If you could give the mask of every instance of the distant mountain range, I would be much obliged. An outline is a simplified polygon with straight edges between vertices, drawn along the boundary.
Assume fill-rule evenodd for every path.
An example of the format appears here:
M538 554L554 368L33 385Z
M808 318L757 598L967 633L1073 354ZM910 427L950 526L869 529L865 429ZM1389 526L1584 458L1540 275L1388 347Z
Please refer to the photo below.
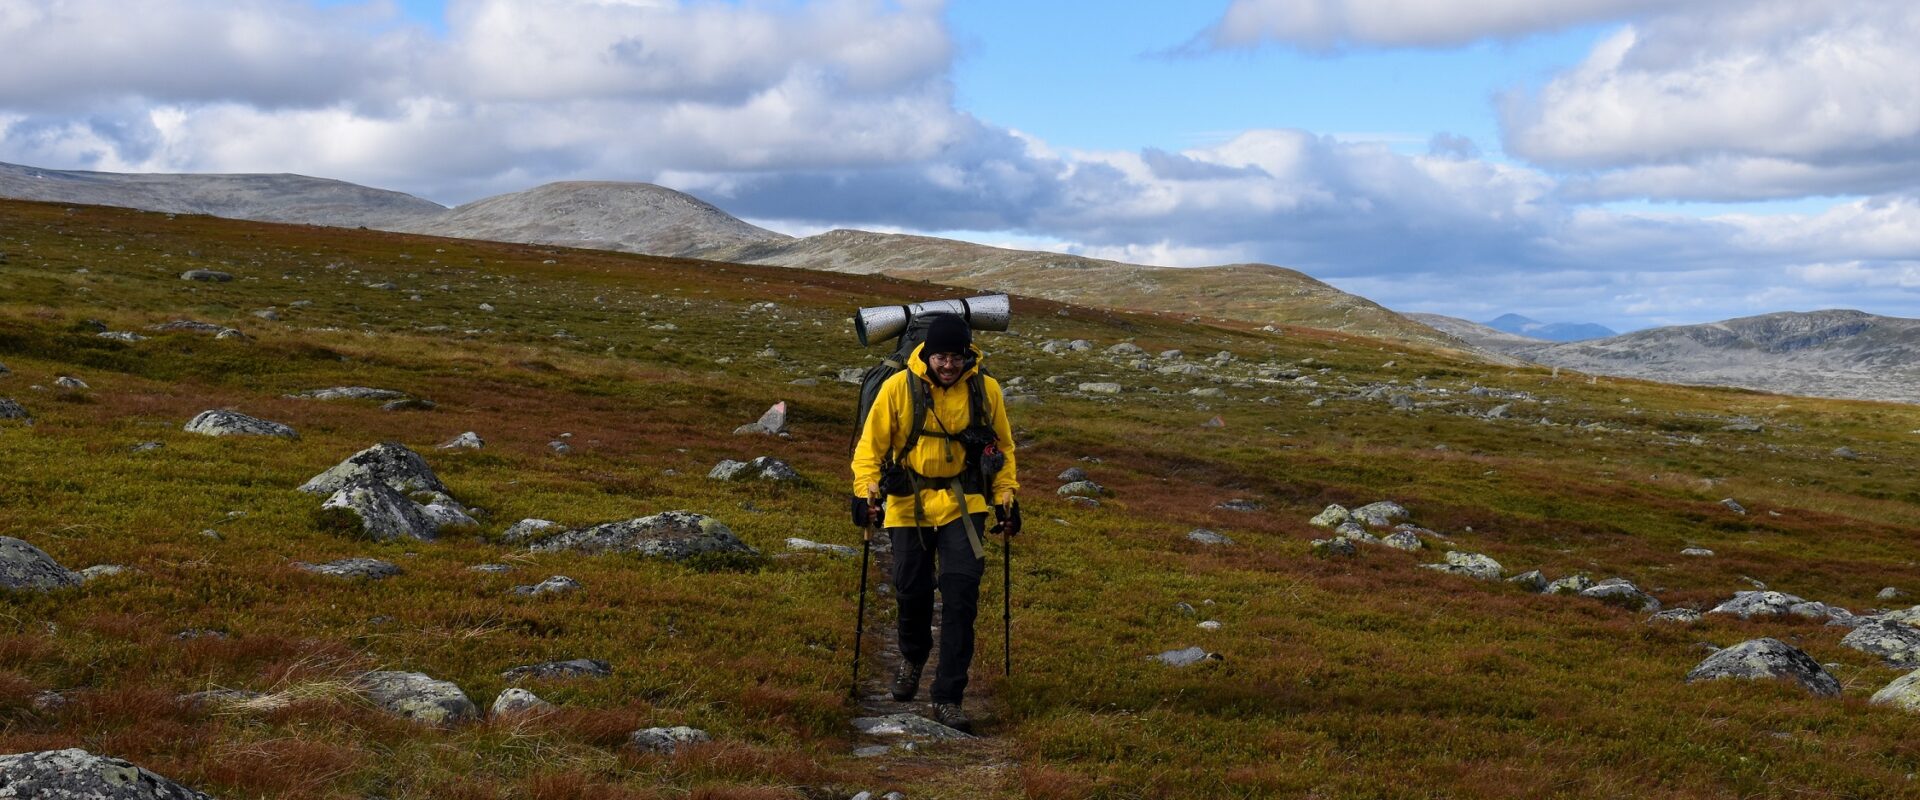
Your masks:
M1517 314L1509 313L1483 323L1487 327L1513 334L1550 341L1567 342L1616 336L1617 332L1605 326L1593 323L1545 323Z
M433 235L555 245L891 276L1096 305L1325 329L1471 353L1495 363L1536 363L1588 372L1682 383L1726 385L1789 393L1920 403L1920 321L1840 310L1771 314L1709 324L1652 329L1623 335L1593 324L1541 323L1512 313L1482 324L1436 314L1399 314L1290 269L1262 263L1198 268L1155 267L1048 252L1014 250L930 237L838 230L800 239L753 226L696 197L645 183L561 182L449 208L403 193L296 175L158 175L64 171L0 164L0 197L116 206L277 222L371 228Z

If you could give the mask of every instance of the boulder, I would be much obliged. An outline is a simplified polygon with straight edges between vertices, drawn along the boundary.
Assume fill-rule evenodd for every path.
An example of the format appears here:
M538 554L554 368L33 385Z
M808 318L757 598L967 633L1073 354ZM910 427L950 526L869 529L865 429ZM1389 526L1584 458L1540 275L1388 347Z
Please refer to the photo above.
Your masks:
M871 736L906 738L913 741L936 742L974 738L969 734L914 714L900 713L877 717L863 717L852 720L853 727L861 733Z
M1661 604L1657 599L1647 594L1629 582L1617 579L1609 579L1579 592L1579 596L1598 600L1645 612L1654 612L1660 610Z
M1747 512L1743 505L1732 498L1726 498L1719 502L1723 506L1737 514L1744 516Z
M1069 467L1058 475L1056 479L1064 483L1071 483L1089 480L1088 474L1082 469L1078 467Z
M85 581L81 575L62 566L49 555L32 544L16 538L0 536L0 589L44 591L80 585Z
M1402 505L1389 501L1382 501L1355 508L1349 513L1353 519L1373 527L1388 527L1400 520L1406 519L1410 514Z
M304 391L288 395L286 397L300 399L331 400L347 399L387 401L405 397L405 393L394 390L355 386L343 386Z
M1552 581L1542 590L1544 594L1557 595L1577 595L1593 586L1592 580L1586 575L1577 574Z
M519 688L508 688L501 692L491 706L491 713L495 716L504 716L543 711L554 708L553 704L540 698L530 691Z
M1186 534L1187 539L1201 544L1218 546L1233 545L1234 541L1228 537L1207 529L1196 529Z
M147 340L148 337L129 331L108 331L95 334L97 337L102 338L131 343L135 343Z
M1682 624L1689 624L1697 622L1702 618L1702 614L1696 610L1688 608L1674 608L1660 611L1651 615L1648 619L1648 623L1659 622L1666 622Z
M1085 497L1092 498L1104 496L1110 493L1104 486L1090 480L1081 480L1064 485L1057 490L1058 495L1064 497Z
M71 376L62 375L55 378L54 385L58 388L77 391L90 389L90 386L82 380Z
M1889 706L1911 712L1920 712L1920 669L1897 678L1870 697L1869 702L1875 705Z
M1738 591L1734 597L1710 609L1707 613L1714 614L1729 614L1745 619L1757 616L1766 617L1781 616L1789 613L1792 607L1807 602L1803 598L1776 591Z
M0 397L0 420L18 420L32 423L32 417L18 402L10 398Z
M504 531L501 536L501 541L507 543L517 543L529 540L541 532L554 527L558 524L549 520L533 518L526 518L515 523Z
M1685 678L1688 683L1727 678L1762 679L1790 679L1817 696L1837 696L1841 694L1841 685L1820 664L1801 650L1772 638L1760 638L1717 651L1691 670Z
M562 594L580 590L583 586L577 581L567 576L554 575L538 584L517 586L512 590L516 594L530 596L546 594Z
M1538 570L1531 570L1508 578L1506 581L1530 592L1539 593L1546 591L1548 583L1543 574Z
M0 755L0 798L43 798L47 800L213 800L210 796L193 790L124 760L100 756L78 748Z
M1334 528L1351 520L1351 513L1342 506L1334 504L1327 506L1324 510L1309 521L1314 526L1326 528Z
M376 541L410 538L427 541L437 538L439 525L423 506L402 495L388 484L369 478L342 487L323 503L322 509L341 508L348 509L360 517L364 533Z
M1104 352L1109 355L1118 356L1130 356L1143 355L1146 351L1142 348L1132 343L1127 342L1123 342L1105 348Z
M293 562L291 566L302 571L335 577L377 580L401 574L402 570L397 565L373 558L347 558L321 564L312 564L304 562Z
M684 747L711 742L710 734L702 730L685 726L673 727L654 727L635 731L629 735L629 746L645 752L671 754Z
M1445 563L1421 565L1424 567L1447 573L1465 575L1483 580L1499 580L1503 573L1503 567L1495 560L1482 554L1450 551L1445 554Z
M1190 666L1211 660L1216 661L1222 660L1218 654L1210 653L1200 647L1195 646L1183 649L1167 651L1154 656L1153 659L1169 666L1178 667Z
M814 542L803 538L790 537L785 540L786 547L791 551L802 552L821 552L840 557L851 557L859 555L859 550L850 546Z
M89 581L128 573L130 569L122 565L112 564L99 564L82 569L78 573L84 581Z
M589 554L616 552L681 560L701 553L714 552L758 553L754 549L738 539L726 525L709 517L685 511L670 511L661 514L563 532L531 547L538 552L574 551Z
M1389 547L1411 552L1423 549L1425 543L1418 536L1409 531L1397 531L1383 538L1380 542Z
M384 483L400 493L427 492L442 496L450 494L420 455L401 444L393 442L383 442L362 450L335 466L313 477L297 490L312 494L332 494L351 484L368 479Z
M729 460L722 460L708 474L709 479L728 481L754 479L784 483L801 481L801 476L782 460L770 457L762 456L747 462L740 462Z
M206 269L191 269L180 274L180 280L207 282L228 282L234 279L229 273Z
M197 415L184 426L184 431L213 436L246 435L271 436L292 439L298 439L298 433L290 426L227 410L207 410Z
M1907 596L1906 592L1895 587L1885 587L1877 593L1876 598L1882 601L1888 601L1900 599Z
M502 672L500 678L509 681L566 679L577 678L609 678L613 673L610 663L596 659L573 659L564 661L555 661L515 667Z
M1122 392L1123 388L1119 383L1109 382L1089 382L1079 384L1077 387L1080 392L1087 394L1110 395L1116 395Z
M1850 631L1842 640L1841 644L1880 657L1890 665L1909 668L1920 667L1920 629L1905 624L1876 619L1864 623Z
M478 709L457 685L448 681L438 680L422 673L397 671L377 671L363 674L355 684L375 705L404 718L435 725L450 725L477 719L479 715Z
M1712 557L1716 554L1712 550L1698 547L1688 547L1679 552L1682 555L1692 557Z
M484 441L476 432L468 431L460 434L444 443L438 445L438 449L484 449Z
M1310 545L1311 552L1314 556L1322 558L1353 557L1357 555L1357 549L1353 543L1343 537L1336 537L1329 539L1317 539L1312 541Z
M755 422L740 426L732 432L737 435L759 434L764 435L779 435L787 432L787 404L782 401L774 404Z

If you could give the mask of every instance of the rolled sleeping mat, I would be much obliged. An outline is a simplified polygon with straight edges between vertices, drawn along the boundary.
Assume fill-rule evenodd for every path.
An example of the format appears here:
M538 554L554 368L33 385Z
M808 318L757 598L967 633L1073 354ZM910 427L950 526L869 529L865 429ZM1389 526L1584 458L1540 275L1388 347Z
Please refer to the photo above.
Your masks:
M1011 313L1009 298L1005 293L968 298L930 301L908 305L880 306L859 309L854 318L858 339L864 347L900 336L914 316L930 313L949 313L961 316L974 330L991 331L1007 331L1010 325Z

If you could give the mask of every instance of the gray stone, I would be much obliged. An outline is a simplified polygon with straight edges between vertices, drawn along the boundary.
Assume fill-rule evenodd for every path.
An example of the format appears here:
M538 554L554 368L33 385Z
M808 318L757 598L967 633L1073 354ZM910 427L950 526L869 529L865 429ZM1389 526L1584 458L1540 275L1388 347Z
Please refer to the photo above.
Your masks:
M1876 619L1902 623L1910 625L1920 626L1920 604L1909 608L1890 611L1877 615Z
M182 272L179 279L190 281L213 282L228 282L234 279L229 273L206 269L193 269Z
M1531 592L1538 593L1544 592L1548 584L1543 574L1538 570L1531 570L1508 578L1507 582L1513 584Z
M1577 595L1593 586L1592 580L1586 575L1577 574L1552 581L1544 588L1543 593L1553 595Z
M562 594L577 591L582 588L581 584L572 578L561 575L554 575L538 584L517 586L512 591L516 594L530 596L546 594Z
M1685 678L1688 683L1727 678L1760 679L1790 679L1817 696L1837 696L1841 694L1841 685L1820 664L1801 650L1772 638L1760 638L1719 650L1696 666Z
M1509 416L1511 408L1511 404L1501 404L1493 407L1486 412L1486 417L1490 419L1503 419Z
M279 321L283 318L274 308L266 308L253 311L252 315L258 318L268 321Z
M1897 678L1872 696L1868 702L1875 705L1888 706L1911 712L1920 712L1920 669Z
M1234 541L1228 537L1207 529L1196 529L1186 534L1186 539L1203 544L1219 546L1233 545Z
M397 565L377 559L360 557L343 559L321 564L312 564L304 562L293 562L291 566L302 571L335 577L377 580L401 574L402 570Z
M1702 615L1699 611L1688 608L1674 608L1660 611L1651 615L1647 621L1651 623L1656 622L1665 622L1681 624L1689 624L1697 622L1702 619Z
M1222 659L1218 654L1210 653L1200 647L1195 646L1183 649L1167 651L1154 656L1153 659L1169 666L1178 667L1190 666L1211 660L1217 661Z
M479 710L457 685L448 681L438 680L422 673L395 671L377 671L364 674L357 680L357 687L374 703L389 712L408 719L435 725L450 725L478 719Z
M740 462L729 460L722 460L707 474L710 479L729 481L754 479L775 482L788 483L801 481L801 476L782 460L762 455L748 462Z
M1660 611L1661 605L1657 599L1647 594L1629 582L1620 580L1616 582L1604 581L1580 592L1579 596L1619 605L1645 612Z
M702 730L685 726L655 727L634 731L629 738L629 746L643 751L664 754L671 754L684 747L711 742L710 734Z
M297 490L312 494L332 494L351 484L367 480L382 482L400 493L428 492L444 496L451 495L420 455L401 444L393 442L383 442L362 450L342 462L307 481Z
M1840 446L1831 451L1831 454L1836 457L1849 460L1855 460L1861 457L1857 452L1846 446Z
M785 540L786 547L792 551L807 552L822 552L839 557L851 557L859 555L859 550L850 546L815 542L802 538L790 537Z
M938 742L974 738L966 733L914 714L900 713L884 716L855 718L852 722L853 727L862 734L881 737L898 738L924 742Z
M564 441L559 440L555 440L548 443L549 448L557 454L564 455L571 453L573 449L571 445Z
M1389 501L1381 501L1356 508L1350 512L1351 518L1373 527L1388 527L1400 520L1406 519L1409 515L1409 511L1397 503Z
M1732 498L1726 498L1719 502L1731 511L1744 516L1748 512L1741 504Z
M1729 614L1745 619L1757 616L1766 617L1782 616L1788 614L1793 606L1807 602L1803 598L1775 591L1739 591L1733 598L1722 603L1706 612L1712 614Z
M381 410L390 412L403 411L431 411L437 408L437 404L432 401L418 398L404 398L390 401L385 403L381 406Z
M1085 471L1078 467L1070 467L1057 475L1057 480L1066 483L1071 483L1089 480L1089 477Z
M1865 622L1852 630L1842 639L1841 644L1880 657L1890 665L1909 668L1920 667L1920 629L1901 623L1875 619Z
M122 565L112 564L102 564L81 569L78 574L86 581L92 581L97 579L115 576L128 573L130 569Z
M49 555L32 544L16 538L0 536L0 588L12 590L35 590L44 591L81 585L85 581L81 575L60 565Z
M292 439L298 439L298 433L290 426L227 410L207 410L197 415L184 426L185 431L211 436L252 435L270 436Z
M1165 360L1177 360L1183 358L1184 354L1183 351L1176 349L1164 350L1158 354L1158 358Z
M339 489L322 504L323 509L342 508L350 510L360 517L364 533L376 541L386 541L401 538L409 538L427 541L437 538L439 526L422 505L402 495L388 484L371 479L364 479Z
M533 546L532 550L542 552L574 551L589 554L618 552L680 560L705 552L736 552L752 554L758 552L737 538L727 526L709 517L684 511L670 511L661 514L563 532Z
M787 407L785 401L774 403L756 422L740 426L734 430L734 434L739 435L757 434L764 435L779 435L787 432Z
M862 384L866 370L858 367L851 367L839 370L837 377L838 381L853 384Z
M1090 341L1083 339L1076 339L1069 342L1065 345L1066 349L1073 352L1084 352L1092 350L1094 346Z
M546 662L515 667L502 672L500 678L509 681L568 679L577 678L606 678L612 676L613 670L608 662L596 659L573 659L571 660Z
M1424 542L1416 535L1409 531L1398 531L1384 537L1381 541L1385 546L1411 552L1420 550L1424 548Z
M1064 499L1066 503L1073 506L1087 508L1098 508L1101 504L1098 499L1090 497L1075 496L1071 496Z
M1460 574L1483 580L1499 580L1503 573L1503 568L1496 560L1482 554L1450 551L1445 554L1445 563L1421 565L1427 568L1452 574Z
M1205 398L1222 398L1226 396L1226 392L1222 389L1217 387L1198 387L1189 390L1188 394L1194 396Z
M1207 620L1199 623L1195 626L1203 630L1216 631L1222 627L1222 623L1216 620Z
M204 322L181 319L155 325L149 326L149 330L164 332L188 332L210 334L216 334L228 329L224 326Z
M517 543L528 540L540 533L556 526L555 522L548 520L533 518L526 518L515 523L504 531L500 540L506 543Z
M188 788L122 759L101 756L76 748L0 755L0 797L51 800L213 800L210 796Z
M1325 528L1334 528L1351 520L1351 512L1343 506L1334 504L1327 506L1324 510L1309 521L1312 525Z
M1351 541L1343 537L1336 537L1329 539L1313 539L1310 545L1311 552L1314 556L1322 558L1353 557L1357 555L1357 549Z
M1112 382L1088 382L1079 384L1077 388L1080 392L1088 394L1111 395L1117 395L1123 391L1121 384Z
M1202 376L1207 374L1206 368L1196 364L1174 364L1158 367L1155 371L1160 374L1169 375Z
M305 391L289 395L289 398L324 400L352 399L359 400L377 400L381 401L397 399L405 397L405 393L394 390L355 386L341 386Z
M514 571L513 566L507 564L495 563L485 563L468 567L469 571L491 574L502 574Z
M491 713L495 716L507 716L548 710L554 708L553 704L524 689L515 687L503 690L492 704Z
M1715 555L1714 551L1708 549L1696 547L1688 547L1679 552L1681 555L1693 557L1711 557Z
M1397 410L1416 410L1417 405L1410 395L1403 393L1393 393L1388 398L1388 404L1393 408Z
M147 340L148 337L132 332L126 331L108 331L95 334L97 337L107 339L131 343L135 343Z
M1057 490L1058 495L1064 497L1086 497L1091 498L1105 496L1109 493L1105 487L1090 480L1082 480L1064 485Z
M475 432L469 431L462 433L446 442L439 445L437 449L484 449L484 440Z
M1132 343L1127 342L1123 342L1105 348L1104 352L1109 355L1118 356L1128 356L1143 355L1147 352L1142 348Z
M17 402L10 398L0 397L0 420L19 420L31 423L33 417Z
M1893 587L1886 587L1877 592L1876 599L1883 601L1890 601L1906 597L1907 593L1900 589Z
M1223 510L1245 513L1255 512L1263 507L1259 504L1247 500L1235 498L1217 504L1215 508Z

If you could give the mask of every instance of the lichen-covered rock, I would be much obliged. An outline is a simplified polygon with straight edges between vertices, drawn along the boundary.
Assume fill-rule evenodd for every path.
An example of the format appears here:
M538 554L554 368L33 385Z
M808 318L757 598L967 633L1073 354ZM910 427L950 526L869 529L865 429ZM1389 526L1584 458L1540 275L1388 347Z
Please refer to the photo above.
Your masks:
M1381 543L1392 548L1411 552L1423 549L1424 543L1418 536L1409 531L1397 531L1381 539Z
M1890 665L1909 668L1920 667L1920 629L1901 623L1877 619L1865 622L1848 633L1841 641L1843 645L1881 657Z
M1105 487L1091 480L1082 480L1064 485L1057 490L1058 495L1064 497L1086 497L1095 498L1107 495L1108 491Z
M1195 646L1177 650L1167 651L1154 656L1153 659L1163 664L1175 667L1183 667L1190 666L1211 660L1216 661L1222 660L1218 654L1210 653L1200 647Z
M510 681L582 678L606 678L614 674L608 662L596 659L573 659L564 661L555 661L515 667L501 673L501 678Z
M1080 392L1088 394L1117 395L1123 391L1122 385L1114 382L1090 382L1079 384L1077 388Z
M1351 519L1350 512L1342 506L1334 504L1327 506L1324 510L1309 521L1311 525L1327 528L1335 528Z
M437 449L481 449L485 446L483 440L476 432L468 431L460 434L446 442L439 445Z
M1837 696L1842 693L1838 681L1816 661L1801 650L1772 638L1760 638L1719 650L1697 665L1685 678L1688 683L1727 678L1792 680L1813 694L1821 696Z
M491 706L491 713L496 716L503 716L543 711L554 708L553 704L522 688L508 688L501 692Z
M779 435L787 432L787 404L782 401L774 404L755 422L742 425L734 430L734 435Z
M1234 541L1228 537L1207 529L1196 529L1186 534L1186 539L1208 545L1220 546L1233 545Z
M1702 614L1696 610L1688 608L1674 608L1660 611L1651 615L1648 619L1648 623L1659 622L1665 622L1683 624L1689 624L1697 622L1702 618Z
M1406 519L1410 514L1406 508L1392 501L1380 501L1354 509L1349 513L1353 519L1373 527L1388 527L1400 520Z
M1483 580L1499 580L1503 573L1503 567L1495 560L1483 554L1450 551L1445 554L1445 563L1421 565L1426 568L1448 573L1464 575Z
M1730 614L1746 619L1758 616L1765 617L1782 616L1790 613L1790 608L1808 601L1796 596L1776 591L1738 591L1733 598L1714 607L1707 612L1711 614Z
M188 788L122 759L99 756L81 749L72 749L0 755L0 798L31 798L43 800L213 800L210 796Z
M850 546L815 542L802 538L790 537L785 540L786 547L791 551L802 552L821 552L840 557L851 557L859 555L859 550Z
M1695 547L1688 547L1679 552L1682 555L1692 557L1712 557L1716 554L1710 549Z
M366 479L339 488L321 507L325 509L345 508L361 517L363 531L377 542L407 537L430 542L437 537L438 525L421 505L402 495L389 485L373 479Z
M548 520L533 518L527 518L519 521L508 528L502 533L501 540L507 543L516 543L528 540L540 533L556 526L555 522Z
M909 739L914 741L931 742L958 740L972 738L969 734L914 714L900 713L877 717L863 717L852 720L853 727L861 733L871 736Z
M193 269L182 272L180 276L180 280L207 282L228 282L234 279L229 273L206 269Z
M664 754L671 754L684 747L710 742L712 737L703 730L685 726L647 728L635 731L629 737L629 745L642 751Z
M1513 584L1531 592L1538 593L1544 592L1548 584L1543 574L1538 570L1531 570L1508 578L1507 582Z
M515 594L531 596L547 594L562 594L577 591L582 588L581 584L576 580L564 575L554 575L536 585L515 586L513 590Z
M346 399L386 401L406 397L405 393L395 390L356 386L341 386L305 391L288 395L289 398L322 400L335 400Z
M296 430L282 423L274 422L227 410L206 410L195 416L184 427L184 431L213 436L234 436L238 435L269 436L292 439L298 439Z
M1875 705L1889 706L1912 712L1920 712L1920 669L1896 679L1872 695L1869 702Z
M58 388L79 391L90 389L90 387L84 380L70 376L62 375L55 378L54 385Z
M32 544L16 538L0 536L0 589L44 591L80 585L84 580L81 575L62 566L49 555Z
M437 725L451 725L479 718L478 709L457 685L449 681L438 680L422 673L397 671L378 671L363 674L357 682L358 688L375 704L392 713L416 721Z
M563 532L533 546L533 551L546 552L574 551L589 554L618 552L680 560L702 553L723 552L757 553L754 549L738 539L726 525L710 517L685 511L670 511L661 514Z
M396 442L383 442L367 448L307 481L297 490L312 494L331 494L349 485L371 479L384 483L400 493L428 492L444 496L451 495L419 454Z
M89 581L126 574L130 571L127 566L115 564L99 564L82 569L78 573L84 581Z
M1089 476L1082 468L1076 467L1070 467L1057 475L1055 478L1063 483L1070 483L1089 480Z
M1222 502L1216 505L1216 509L1231 511L1239 513L1250 513L1258 511L1262 508L1261 504L1244 499L1234 498Z
M0 421L15 420L31 423L32 418L28 411L16 401L10 398L0 397Z
M1552 581L1543 589L1543 593L1551 595L1577 595L1593 586L1591 578L1582 574L1577 574Z
M449 526L466 527L477 527L479 523L469 513L465 507L443 496L431 502L419 504L420 512L436 529Z
M1661 604L1657 599L1639 589L1631 583L1618 579L1609 579L1580 592L1579 596L1602 601L1645 612L1659 611Z
M291 566L302 571L335 577L379 580L401 574L402 570L392 563L372 558L347 558L321 564L312 564L304 562L293 562Z
M1328 539L1314 539L1310 544L1311 553L1316 557L1325 558L1354 557L1358 552L1354 544L1350 541L1343 537L1335 537Z
M762 456L745 463L724 459L712 469L708 475L710 479L728 481L754 479L776 482L798 482L802 477L785 462L776 458Z

